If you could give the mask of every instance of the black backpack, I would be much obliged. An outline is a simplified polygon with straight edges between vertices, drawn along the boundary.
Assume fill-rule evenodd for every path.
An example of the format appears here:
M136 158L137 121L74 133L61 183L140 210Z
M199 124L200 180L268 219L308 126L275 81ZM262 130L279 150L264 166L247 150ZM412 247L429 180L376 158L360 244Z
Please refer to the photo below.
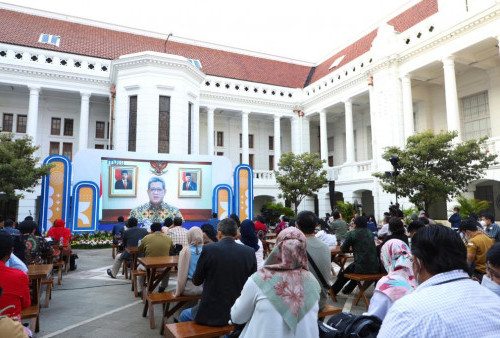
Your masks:
M320 332L320 337L336 338L359 337L376 337L380 329L382 322L377 316L356 315L349 313L341 313L331 317L327 323L329 329L333 329L328 332Z

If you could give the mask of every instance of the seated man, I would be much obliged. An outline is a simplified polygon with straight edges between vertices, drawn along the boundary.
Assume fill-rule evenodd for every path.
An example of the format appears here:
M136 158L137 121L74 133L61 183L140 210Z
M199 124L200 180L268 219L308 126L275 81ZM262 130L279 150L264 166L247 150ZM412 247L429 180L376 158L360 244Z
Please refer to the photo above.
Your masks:
M127 224L128 229L124 231L123 236L123 244L125 248L130 247L137 247L139 241L149 233L145 228L138 228L137 225L138 224L137 219L132 217L128 219ZM129 260L132 256L125 250L121 255L117 255L114 262L112 269L107 269L107 274L112 278L116 278L117 275L123 260Z
M500 243L496 243L489 249L486 255L487 262L486 267L486 274L487 275L483 276L482 285L492 291L500 297Z
M173 227L168 230L167 234L171 237L174 246L175 245L188 246L189 244L187 238L187 234L188 230L182 227L183 221L184 220L180 217L175 217L173 221Z
M152 233L144 237L141 242L138 249L139 254L144 253L146 257L156 257L169 256L170 250L172 246L172 239L161 231L162 225L161 223L156 222L151 225L151 229ZM159 292L164 292L168 285L169 279L169 274L167 273L164 277L160 284L159 288ZM138 292L139 296L142 296L142 292L144 281L144 276L138 276ZM138 270L146 270L143 265L139 265ZM157 271L162 271L162 269L157 269Z
M237 226L235 221L231 219L224 219L219 223L217 236L220 241L205 245L199 259L192 281L194 285L203 285L203 291L201 300L199 304L182 312L179 319L181 322L195 320L197 324L212 326L226 326L230 318L230 309L239 296L247 279L256 271L257 263L254 249L247 246L236 244L234 238L237 234Z
M457 233L448 227L437 225L430 225L417 231L412 238L412 255L414 275L419 285L416 290L395 302L391 307L384 320L378 335L379 338L390 337L487 337L496 336L495 332L500 332L500 300L494 294L469 278L466 259L467 249Z
M19 270L7 267L6 263L9 259L13 250L13 244L14 244L12 236L6 230L0 230L0 286L3 290L3 295L0 299L0 309L4 309L1 315L6 315L13 319L20 319L20 314L21 310L30 306L31 304L28 276L23 272Z
M315 237L314 231L316 227L317 216L312 211L302 211L297 215L296 222L298 229L302 231L306 237L307 244L306 248L308 256L308 261L309 271L314 275L321 287L321 291L319 303L319 309L322 310L326 304L328 297L329 289L333 282L333 277L331 271L331 253L329 247L322 241ZM323 284L322 280L325 280L326 285ZM321 274L322 277L318 277L318 273ZM310 262L313 261L314 265Z
M5 316L5 318L0 312L0 337L19 338L24 338L28 337L27 333L24 327L20 321L14 320ZM3 292L2 287L0 287L0 300L2 296Z
M467 262L471 268L470 271L475 278L481 281L483 276L486 272L486 253L493 244L493 240L478 230L475 220L468 218L461 222L460 229L464 234L467 241Z
M337 239L338 242L343 241L346 239L347 231L347 225L345 221L340 218L340 214L337 210L333 212L333 217L334 221L330 223L330 226L332 233L336 235Z
M119 243L121 240L121 236L123 232L122 230L125 226L124 218L123 216L119 216L117 219L118 223L114 225L113 226L112 232L113 240L113 244L119 244Z

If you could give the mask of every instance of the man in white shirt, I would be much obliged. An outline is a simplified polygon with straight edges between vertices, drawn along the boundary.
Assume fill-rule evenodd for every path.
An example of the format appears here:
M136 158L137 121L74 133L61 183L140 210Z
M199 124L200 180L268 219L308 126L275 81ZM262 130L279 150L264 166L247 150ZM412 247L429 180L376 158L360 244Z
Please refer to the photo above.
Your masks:
M500 303L496 295L473 280L469 277L466 259L467 252L464 244L457 233L447 227L439 225L430 225L417 231L412 240L412 254L414 275L419 286L414 292L400 299L391 307L382 324L378 337L490 337L497 336L500 331ZM474 324L470 321L474 317Z

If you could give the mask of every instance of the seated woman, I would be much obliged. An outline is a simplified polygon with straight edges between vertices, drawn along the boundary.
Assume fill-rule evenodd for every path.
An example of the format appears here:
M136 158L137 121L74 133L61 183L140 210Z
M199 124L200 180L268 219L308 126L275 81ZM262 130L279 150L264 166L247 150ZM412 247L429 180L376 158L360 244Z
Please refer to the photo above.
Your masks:
M263 255L263 245L255 233L255 228L254 224L251 220L247 219L241 223L240 230L241 235L240 239L236 240L236 243L243 244L248 246L255 250L256 259L257 261L257 269L259 269L263 266L264 262Z
M409 242L408 237L406 234L406 230L404 226L403 221L398 217L392 217L389 221L389 231L392 233L386 237L383 242L378 245L377 246L377 257L380 257L381 251L382 246L388 241L392 239L398 239L409 245Z
M186 295L187 296L201 295L203 289L202 285L196 287L192 282L192 277L196 268L197 263L202 251L203 241L203 232L199 227L193 226L187 233L187 240L190 246L183 247L179 254L178 268L177 285L175 293L176 296Z
M382 246L380 259L388 274L379 280L374 291L367 314L376 316L380 319L383 320L389 309L396 300L410 293L416 288L415 279L412 266L411 253L410 249L406 243L398 239L393 239L388 241Z
M379 272L380 265L377 256L376 249L372 232L367 227L367 218L364 216L357 216L354 221L354 230L347 233L345 241L341 247L341 251L345 253L350 251L351 247L354 257L354 262L347 266L343 271L338 274L336 282L332 285L332 290L335 294L339 293L344 285L349 282L343 290L343 294L350 294L356 286L356 282L348 279L344 276L346 273L369 274L374 274Z
M63 251L63 256L65 260L69 260L69 256L71 252L70 242L71 242L71 230L65 227L65 221L61 219L56 219L53 225L47 233L46 237L51 237L53 241L60 243L62 242L64 246ZM57 259L60 255L59 249L56 248L54 251L54 257Z
M217 236L217 232L213 227L213 226L207 223L201 226L201 229L203 233L203 243L206 244L212 243L218 241Z
M25 255L25 261L26 265L41 264L43 260L43 257L48 257L53 255L53 250L49 242L45 240L41 237L35 235L37 228L37 224L33 221L22 221L18 227L21 233L21 237L24 244L25 243L26 250Z
M287 228L278 235L276 245L262 268L252 275L245 284L240 297L236 301L231 310L231 319L233 323L240 324L247 323L239 337L319 337L317 318L319 307L320 286L312 274L308 270L308 263L306 251L306 239L304 234L296 228Z
M288 216L282 215L279 217L280 221L274 230L276 234L278 234L283 230L289 226L289 218L287 217Z

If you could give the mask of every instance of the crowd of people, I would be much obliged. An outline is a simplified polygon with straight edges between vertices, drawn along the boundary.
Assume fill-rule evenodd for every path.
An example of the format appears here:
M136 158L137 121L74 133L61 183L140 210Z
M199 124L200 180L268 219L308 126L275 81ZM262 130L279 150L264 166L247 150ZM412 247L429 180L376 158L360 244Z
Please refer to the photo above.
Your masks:
M124 247L138 247L139 255L150 257L178 255L176 295L201 296L201 301L188 303L174 315L176 321L194 321L201 325L222 326L232 322L240 337L317 337L319 333L317 320L318 314L328 303L329 293L348 295L354 291L357 283L346 278L346 274L385 274L376 284L365 316L374 316L382 322L378 335L382 337L405 336L493 336L500 331L500 233L492 214L457 219L457 209L450 219L451 227L435 223L425 212L412 216L410 224L405 224L403 214L393 206L378 225L374 216L356 215L347 222L337 210L321 221L312 211L302 211L292 220L283 215L273 229L260 216L255 220L241 220L235 215L220 221L215 213L202 227L185 228L181 217L168 218L162 223L151 223L150 231L138 226L138 220L132 217L113 228L113 235L117 244ZM25 265L38 263L52 247L38 235L36 223L28 219L15 226L5 221L0 234L0 288L3 292L0 301L0 331L5 328L13 332L19 328L13 322L20 319L20 311L31 303ZM331 245L339 245L342 253L352 253L354 260L335 276L332 270ZM47 234L54 242L69 243L71 235L62 220L57 220ZM107 272L110 277L115 278L123 261L131 258L125 249ZM265 258L264 239L274 229L277 236L274 248ZM165 292L169 282L169 274L165 274L157 292ZM139 278L138 291L142 297L143 279ZM16 255L16 242L22 243L22 250ZM482 325L470 325L471 318Z

